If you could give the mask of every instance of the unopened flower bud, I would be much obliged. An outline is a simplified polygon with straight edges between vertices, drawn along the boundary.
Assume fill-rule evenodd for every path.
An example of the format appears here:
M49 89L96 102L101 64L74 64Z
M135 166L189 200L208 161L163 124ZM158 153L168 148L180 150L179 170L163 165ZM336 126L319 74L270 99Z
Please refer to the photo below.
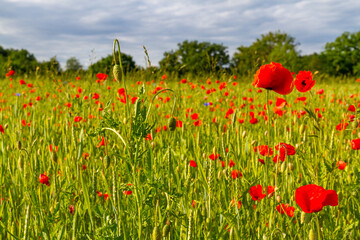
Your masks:
M170 130L170 131L174 131L176 128L177 123L175 118L173 117L171 117L168 122L168 126Z
M115 64L113 68L113 73L114 77L116 80L116 81L120 82L122 79L122 70L120 66L121 65Z

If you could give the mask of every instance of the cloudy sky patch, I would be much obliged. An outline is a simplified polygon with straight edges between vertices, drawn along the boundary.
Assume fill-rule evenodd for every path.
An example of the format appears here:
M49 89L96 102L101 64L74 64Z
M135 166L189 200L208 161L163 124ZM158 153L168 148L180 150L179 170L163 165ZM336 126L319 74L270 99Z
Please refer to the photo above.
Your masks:
M63 0L0 0L0 45L6 48L25 49L34 54L38 60L48 60L54 55L64 67L67 59L73 56L77 57L85 67L105 56L112 53L112 45L114 38L118 38L123 52L132 55L138 65L145 66L143 44L147 48L151 61L155 66L162 58L164 52L177 48L177 44L185 40L208 41L214 43L221 43L228 47L228 51L231 57L238 47L242 45L248 46L263 34L279 30L287 33L294 37L300 43L299 50L304 54L322 51L326 42L331 42L345 31L355 32L360 30L360 0L290 0L286 1L278 0L271 1L253 0L212 0L208 1L202 0L192 1L188 0L176 1L159 0L145 1L135 0L121 1L105 0L101 1L89 0L79 0L75 1Z

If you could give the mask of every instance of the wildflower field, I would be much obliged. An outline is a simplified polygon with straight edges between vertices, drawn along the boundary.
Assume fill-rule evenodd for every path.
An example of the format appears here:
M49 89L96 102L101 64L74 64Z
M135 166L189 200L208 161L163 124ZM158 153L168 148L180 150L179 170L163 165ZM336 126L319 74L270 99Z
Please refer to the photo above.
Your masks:
M37 77L25 77L11 70L0 82L0 161L1 167L0 184L0 239L312 239L360 239L359 223L360 219L359 198L360 184L359 161L360 137L358 111L360 107L360 83L355 80L346 82L327 82L326 77L305 71L293 74L279 63L270 63L260 67L254 77L242 79L232 75L178 78L165 75L122 76L121 65L114 68L115 76L98 73L96 77L82 76L48 80Z

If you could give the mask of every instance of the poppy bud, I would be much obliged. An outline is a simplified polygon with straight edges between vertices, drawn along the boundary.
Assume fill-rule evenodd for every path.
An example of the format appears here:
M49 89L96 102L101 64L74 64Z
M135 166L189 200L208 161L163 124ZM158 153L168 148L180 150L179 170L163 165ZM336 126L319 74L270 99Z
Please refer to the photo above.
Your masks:
M7 129L8 128L8 124L7 123L4 125L4 129Z
M125 117L123 120L123 124L126 125L127 123L127 119Z
M41 153L41 151L42 150L38 149L37 153L40 157Z
M170 130L170 131L174 131L176 128L177 122L175 118L173 117L171 117L168 122L168 126Z
M152 239L155 240L161 240L161 236L162 238L160 230L158 226L157 226L155 227L154 227L152 235Z
M269 131L265 131L264 135L267 136L268 132Z
M121 65L115 64L113 68L113 74L115 79L119 82L122 80L122 68L119 66Z
M276 200L279 204L281 202L281 198L280 195L278 195L276 196Z
M251 145L254 145L256 142L256 140L253 140L251 143Z

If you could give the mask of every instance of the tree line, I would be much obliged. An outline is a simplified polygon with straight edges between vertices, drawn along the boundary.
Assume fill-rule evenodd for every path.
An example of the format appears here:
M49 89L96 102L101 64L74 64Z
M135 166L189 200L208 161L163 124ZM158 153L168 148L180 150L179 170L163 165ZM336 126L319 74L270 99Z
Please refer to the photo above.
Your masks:
M231 58L228 53L227 47L221 44L206 42L190 41L186 40L177 44L177 49L165 52L162 59L159 63L159 67L152 67L152 69L163 73L174 73L180 75L188 74L217 73L223 71L241 76L254 74L260 65L266 64L272 61L282 63L284 67L288 68L295 72L302 70L318 71L327 74L335 76L356 76L360 75L360 31L352 33L346 32L336 38L335 41L326 43L323 52L304 55L298 50L299 43L289 34L278 31L264 34L258 38L249 46L239 46ZM68 59L66 63L66 69L62 70L58 61L53 57L48 61L38 62L34 56L26 50L5 49L0 46L0 72L5 73L11 68L20 73L37 72L41 73L50 72L54 74L80 72L86 71L95 74L101 72L110 74L113 63L113 59L111 54L90 65L88 69L84 70L78 60L74 57ZM122 61L125 72L138 71L144 71L142 67L137 66L131 55L122 53Z

